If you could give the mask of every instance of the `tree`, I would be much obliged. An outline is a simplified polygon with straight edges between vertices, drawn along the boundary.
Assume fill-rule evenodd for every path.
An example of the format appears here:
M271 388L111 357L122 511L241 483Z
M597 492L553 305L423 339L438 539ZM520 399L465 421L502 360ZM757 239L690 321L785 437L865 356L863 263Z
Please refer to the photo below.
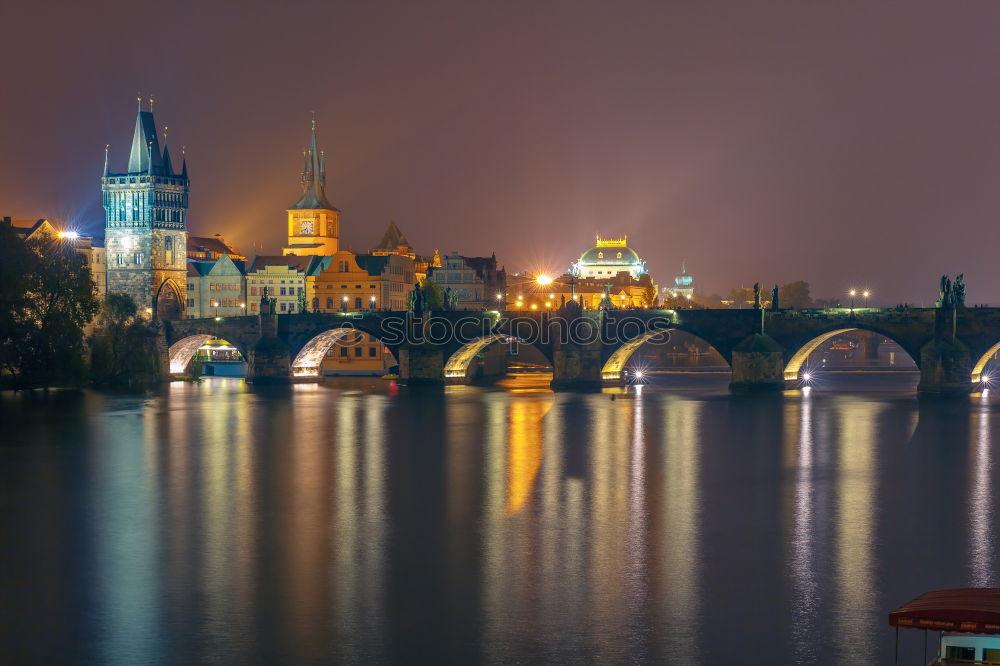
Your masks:
M298 312L303 313L308 313L309 311L308 305L306 297L305 291L303 288L298 294Z
M657 289L651 284L645 287L642 294L643 305L648 308L652 308L656 306L657 302Z
M111 293L103 300L94 335L90 338L91 360L91 379L96 385L113 386L124 386L144 383L159 372L157 352L155 344L155 333L139 314L139 308L128 294Z
M780 286L778 300L782 308L808 308L813 306L813 300L810 295L810 288L807 282L801 280L789 283Z
M752 307L754 302L754 292L752 288L748 287L732 288L729 293L730 307L740 309L748 306Z
M99 307L89 267L84 256L77 251L72 241L45 236L25 242L6 224L0 234L0 263L3 267L3 276L12 278L14 286L3 285L2 320L0 324L0 352L5 368L12 376L15 387L48 386L81 378L83 368L83 327L93 318Z
M441 310L444 308L444 296L443 291L440 285L429 278L425 278L420 284L421 288L426 293L426 309L430 311Z

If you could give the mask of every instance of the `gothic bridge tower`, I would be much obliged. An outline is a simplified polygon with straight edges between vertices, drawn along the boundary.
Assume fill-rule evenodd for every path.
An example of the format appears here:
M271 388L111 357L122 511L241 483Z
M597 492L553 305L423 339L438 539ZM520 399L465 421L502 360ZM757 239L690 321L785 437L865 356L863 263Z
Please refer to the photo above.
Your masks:
M335 254L339 247L339 211L328 200L325 193L325 155L317 148L316 123L313 118L310 148L304 154L304 167L301 175L302 195L288 211L288 246L284 248L283 254L329 256Z
M156 316L163 320L183 317L186 288L186 254L189 181L185 158L180 173L174 172L164 131L164 146L161 152L150 98L150 111L142 111L140 100L126 173L112 173L109 168L108 152L106 147L104 174L102 180L103 204L106 212L105 245L108 292L125 293L133 298L142 312L155 310Z

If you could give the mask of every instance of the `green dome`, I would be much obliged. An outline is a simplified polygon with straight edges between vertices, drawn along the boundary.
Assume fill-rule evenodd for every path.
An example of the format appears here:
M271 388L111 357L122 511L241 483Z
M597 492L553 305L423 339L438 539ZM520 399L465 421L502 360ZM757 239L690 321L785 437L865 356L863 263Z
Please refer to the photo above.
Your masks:
M581 266L588 265L617 265L626 266L641 265L642 261L634 250L625 246L609 247L602 247L598 246L588 250L582 255L579 262Z

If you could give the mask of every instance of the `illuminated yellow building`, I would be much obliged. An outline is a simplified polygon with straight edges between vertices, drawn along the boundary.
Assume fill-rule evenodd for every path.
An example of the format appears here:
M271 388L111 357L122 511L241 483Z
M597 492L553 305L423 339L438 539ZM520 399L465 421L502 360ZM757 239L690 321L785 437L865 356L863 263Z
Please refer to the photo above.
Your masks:
M302 303L310 304L314 302L317 277L324 268L330 265L330 257L289 255L287 256L256 256L250 263L246 275L246 291L250 314L258 314L259 302L266 288L268 299L276 299L276 314L293 314L303 311Z
M651 307L656 301L658 289L647 269L645 263L634 250L627 246L627 239L598 239L594 247L584 252L567 273L555 277L521 272L508 278L506 297L507 308L513 310L535 310L556 309L566 302L576 300L586 309L598 309L602 307L629 308Z
M382 376L387 373L392 366L396 365L395 359L389 350L375 336L356 330L345 330L342 335L335 340L328 350L320 365L320 374L325 376L352 375Z
M316 123L313 119L310 149L304 152L304 166L301 176L302 194L298 201L287 211L288 221L288 244L283 251L283 255L332 255L339 250L339 219L340 211L329 202L325 194L325 155L317 148Z
M371 254L361 255L348 251L340 251L331 256L329 266L317 275L313 304L314 310L321 312L351 312L382 309L407 310L409 294L415 282L414 260L408 256L393 254L377 256Z

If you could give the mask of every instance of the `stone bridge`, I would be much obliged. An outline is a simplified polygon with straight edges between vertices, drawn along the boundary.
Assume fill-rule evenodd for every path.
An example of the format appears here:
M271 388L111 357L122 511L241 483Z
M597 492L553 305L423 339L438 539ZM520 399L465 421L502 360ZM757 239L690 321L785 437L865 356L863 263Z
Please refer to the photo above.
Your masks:
M777 390L796 383L807 356L832 336L858 329L875 332L899 344L913 359L921 371L919 390L926 393L966 393L979 380L985 364L1000 348L1000 308L898 309L863 308L754 310L609 310L580 312L573 309L541 312L433 312L418 318L407 312L374 312L245 316L164 321L162 331L169 349L171 374L184 374L196 349L212 336L230 341L245 356L250 381L286 379L317 374L320 361L337 338L354 329L380 338L398 360L401 381L411 384L467 383L483 373L483 355L500 353L507 344L532 344L553 364L553 389L588 389L623 382L622 373L630 357L644 343L668 340L670 331L680 330L701 338L717 350L732 368L732 390Z

